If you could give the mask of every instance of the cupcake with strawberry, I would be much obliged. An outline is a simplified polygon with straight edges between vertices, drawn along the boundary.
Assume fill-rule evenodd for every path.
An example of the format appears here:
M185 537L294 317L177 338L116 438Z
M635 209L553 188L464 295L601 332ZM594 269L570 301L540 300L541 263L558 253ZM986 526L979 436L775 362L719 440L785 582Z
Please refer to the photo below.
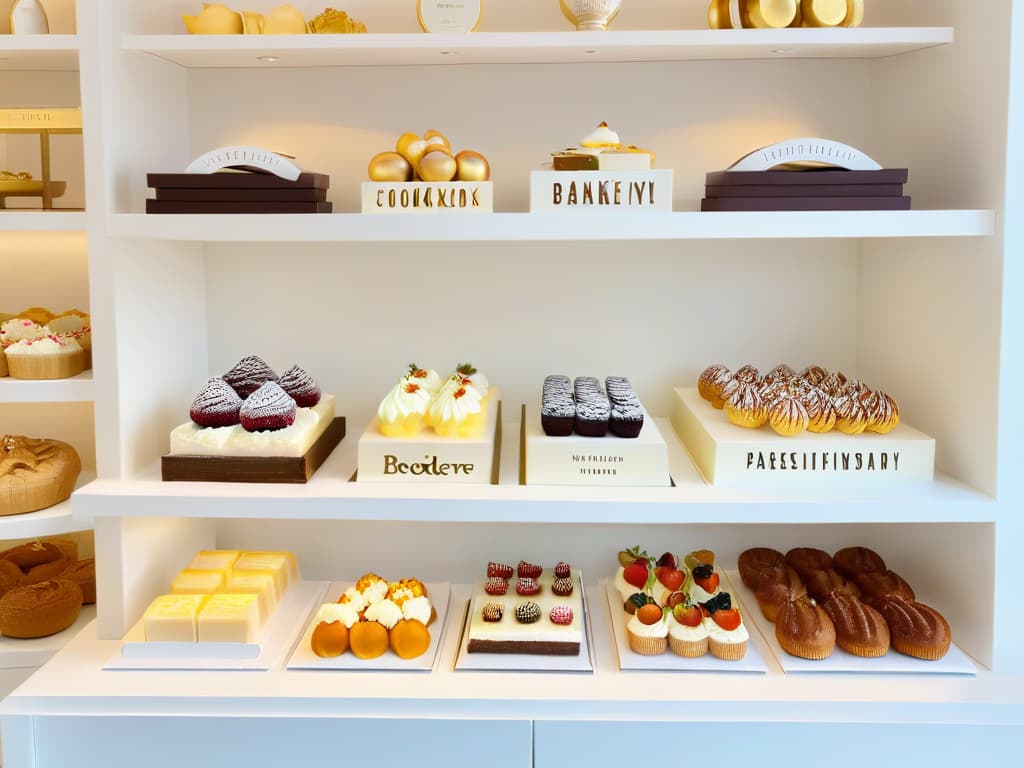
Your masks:
M614 583L624 604L629 601L631 596L637 593L650 594L655 580L653 565L653 559L637 546L630 549L622 550L618 552L619 567L615 575Z
M709 615L705 618L704 623L708 633L709 650L714 657L730 661L737 661L743 658L746 653L749 636L738 608L733 607L730 593L720 592L716 597L703 606Z
M692 582L689 586L688 594L694 604L705 604L719 594L720 575L715 572L713 563L702 562L691 569Z
M627 625L627 634L630 649L634 652L643 655L659 655L664 653L668 645L668 626L665 620L662 608L653 602L637 609Z
M709 631L705 624L706 619L700 607L691 603L680 602L667 614L668 636L669 648L677 655L688 658L698 658L703 656L709 651Z

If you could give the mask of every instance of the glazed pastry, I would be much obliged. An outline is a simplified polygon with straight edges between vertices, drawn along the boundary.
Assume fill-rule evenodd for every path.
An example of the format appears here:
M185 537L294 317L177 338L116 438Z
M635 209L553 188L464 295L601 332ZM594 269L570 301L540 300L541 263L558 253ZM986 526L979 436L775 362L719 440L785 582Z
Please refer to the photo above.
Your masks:
M889 628L892 647L900 653L924 660L936 660L945 656L951 644L951 633L948 623L942 615L929 606L894 595L889 595L879 599L874 605L884 618Z
M832 558L828 553L820 549L808 548L795 548L788 551L785 556L786 562L803 578L816 571L832 568Z
M800 377L809 383L812 387L817 387L828 378L829 372L823 367L816 365L810 365L800 373Z
M590 377L577 377L574 383L574 393L576 404L576 417L574 429L578 435L590 437L602 437L607 433L611 416L611 404L606 394L597 379Z
M899 420L899 408L895 400L885 392L877 391L872 394L867 405L869 416L868 431L886 435L898 426Z
M780 580L762 584L755 592L758 604L766 620L772 623L776 621L780 606L787 602L807 596L807 589L797 572L787 565L783 565L784 575Z
M629 381L624 377L608 377L605 381L606 390L611 405L610 426L612 433L619 437L626 438L634 438L638 437L643 426L644 420L644 410Z
M823 604L833 592L841 591L858 597L860 592L856 585L848 581L833 568L808 572L802 577L808 593L817 601Z
M701 396L717 409L724 408L723 389L732 377L732 374L727 367L719 364L708 366L701 374L698 380L698 390Z
M431 401L432 395L425 387L407 375L400 380L379 405L377 414L382 434L391 437L414 437L420 433Z
M372 659L381 656L389 649L389 637L388 630L381 624L375 621L361 621L354 624L349 631L349 646L355 656L361 659Z
M874 658L884 656L888 651L890 643L890 632L885 620L879 612L863 603L851 594L841 591L835 591L822 606L832 620L835 629L837 645L843 650L856 656Z
M243 403L239 412L240 424L246 432L276 431L290 426L295 422L297 406L294 400L274 381L268 381L250 394Z
M832 399L815 386L809 386L802 395L801 400L808 414L808 430L814 433L827 433L835 427L836 421L836 414Z
M20 514L50 507L70 497L81 471L81 461L76 451L69 445L60 441L6 435L0 438L0 515Z
M773 401L768 410L768 422L772 429L781 436L788 437L798 435L807 429L809 422L808 412L800 400L783 390Z
M312 408L318 404L322 396L321 389L313 378L304 370L298 366L293 366L282 375L277 383L296 403L297 407L304 408Z
M764 425L768 418L768 412L756 383L743 383L737 374L732 381L739 382L726 399L724 409L727 416L732 423L741 427L756 429Z
M545 378L542 393L541 419L543 430L547 436L567 436L572 434L576 416L576 410L571 381L567 376L552 375Z
M200 427L209 428L232 426L240 423L240 412L243 401L229 384L221 378L215 377L209 379L204 387L196 396L191 404L189 413L192 421Z
M885 572L887 567L883 559L873 550L863 547L848 547L839 550L833 554L833 564L835 569L848 579L853 580L858 574L872 572Z
M871 603L874 599L890 595L895 595L910 601L915 601L914 591L904 579L894 572L890 571L868 572L855 575L855 581L861 591L864 601Z
M79 615L82 604L82 591L76 583L61 579L53 579L26 586L19 586L8 591L0 600L0 633L11 638L36 638L48 636L64 630L73 624Z
M752 590L756 590L765 584L779 581L785 573L786 562L783 554L774 549L758 547L748 549L741 553L738 560L738 568L743 584Z
M846 386L835 400L836 420L836 428L846 434L856 435L861 434L867 429L870 420L864 404L861 391L855 384L851 383Z
M463 378L457 374L450 377L442 387L427 412L427 423L442 437L460 437L467 438L478 437L483 431L486 420L486 412L482 403L482 395L476 387L463 382Z
M243 400L248 397L266 383L279 380L277 375L259 356L248 356L240 361L230 370L221 377L230 385Z
M783 650L793 656L813 660L820 660L830 657L836 644L836 632L832 620L822 607L805 598L784 603L779 609L775 624L775 635Z
M796 377L796 371L787 364L780 364L769 373L768 376L775 380L788 381Z

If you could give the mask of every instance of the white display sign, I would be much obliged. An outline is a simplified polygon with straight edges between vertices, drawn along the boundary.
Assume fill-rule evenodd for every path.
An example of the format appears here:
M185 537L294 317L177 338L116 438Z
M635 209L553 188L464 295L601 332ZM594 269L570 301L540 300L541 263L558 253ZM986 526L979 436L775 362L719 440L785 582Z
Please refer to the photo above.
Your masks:
M432 33L465 33L475 31L481 23L483 5L482 0L418 0L418 16L420 24L424 31Z
M577 211L622 212L649 211L672 211L673 173L670 169L626 172L596 171L532 171L531 176L530 212Z
M731 424L723 410L717 410L701 398L696 388L675 389L676 405L671 421L705 480L711 484L741 487L808 489L813 488L875 488L933 481L935 445L934 439L902 423L887 435L871 433L848 435L835 430L822 434L808 432L792 437L782 437L766 426L760 429L747 429Z
M364 182L362 186L362 214L465 214L493 212L493 181L480 182Z
M882 166L864 153L854 147L834 141L818 138L798 138L777 143L757 150L745 156L729 167L728 171L739 171L754 172L767 171L780 165L790 163L820 163L848 170L863 171L881 170Z
M289 181L297 181L301 173L301 169L284 156L261 148L249 146L231 146L213 150L197 158L185 169L185 173L196 174L211 174L226 168L252 168L272 174Z

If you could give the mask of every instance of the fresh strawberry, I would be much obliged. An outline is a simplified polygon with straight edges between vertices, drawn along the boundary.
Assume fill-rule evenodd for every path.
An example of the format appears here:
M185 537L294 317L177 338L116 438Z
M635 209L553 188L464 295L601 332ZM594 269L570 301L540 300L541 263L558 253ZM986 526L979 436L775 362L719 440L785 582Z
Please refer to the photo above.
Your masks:
M657 559L656 566L667 567L673 569L676 567L676 559L671 553L667 552Z
M638 561L624 568L623 578L629 584L639 589L643 589L647 582L649 574L647 561Z
M717 573L713 573L709 576L702 579L695 579L695 583L709 594L713 594L718 588L721 579Z
M703 619L703 614L701 609L697 606L684 604L679 604L673 610L673 615L676 621L680 624L691 627L695 627L699 625Z
M737 629L741 623L740 611L734 608L727 610L720 610L714 613L712 618L716 624L726 631L731 631Z
M656 574L659 582L667 589L674 592L681 587L685 579L685 573L678 569L667 567L658 568Z

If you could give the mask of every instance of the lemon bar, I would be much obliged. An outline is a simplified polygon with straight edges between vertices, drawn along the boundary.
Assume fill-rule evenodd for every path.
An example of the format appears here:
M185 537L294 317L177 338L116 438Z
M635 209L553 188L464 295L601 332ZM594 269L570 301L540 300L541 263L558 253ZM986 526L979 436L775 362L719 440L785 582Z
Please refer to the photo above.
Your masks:
M221 591L227 594L256 594L259 599L259 604L261 621L266 622L277 607L280 597L276 590L275 578L273 572L262 570L234 570L229 576L226 583Z
M254 643L261 628L259 598L258 594L221 594L210 596L198 614L198 642Z
M171 594L212 594L221 590L225 587L230 571L185 569L181 571L171 584Z
M213 550L211 551L200 551L192 560L188 567L189 569L200 570L228 570L232 568L235 562L242 553L238 550Z
M164 595L156 598L147 609L143 618L146 641L151 642L197 642L197 615L209 597L207 595Z

